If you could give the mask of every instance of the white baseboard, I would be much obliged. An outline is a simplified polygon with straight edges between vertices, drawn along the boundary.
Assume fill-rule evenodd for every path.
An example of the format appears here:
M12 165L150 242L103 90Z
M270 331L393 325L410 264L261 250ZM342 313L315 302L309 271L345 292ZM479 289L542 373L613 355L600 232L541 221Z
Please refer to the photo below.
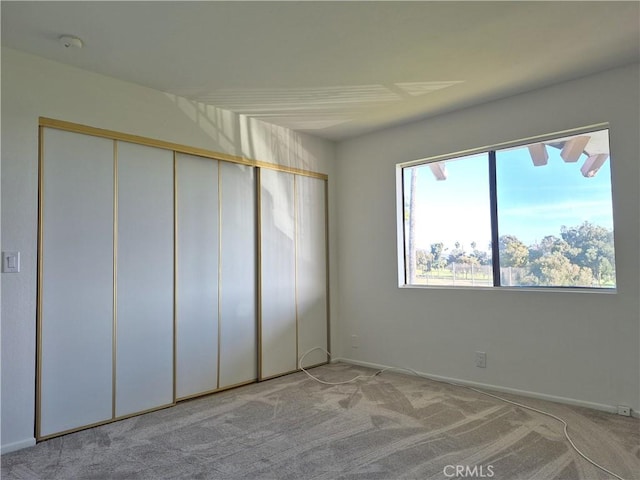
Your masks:
M9 444L3 445L0 448L0 454L4 454L8 453L33 446L36 444L35 438L30 438L18 442L14 442Z
M490 391L508 393L536 399L546 400L570 405L589 408L610 413L617 413L617 406L609 405L552 395L488 384L463 380L416 371L420 375L430 379L472 387ZM336 358L331 360L331 364L340 362L377 369L394 368L390 366L346 358ZM640 412L632 408L631 415L636 418L640 418ZM406 370L405 373L410 373Z

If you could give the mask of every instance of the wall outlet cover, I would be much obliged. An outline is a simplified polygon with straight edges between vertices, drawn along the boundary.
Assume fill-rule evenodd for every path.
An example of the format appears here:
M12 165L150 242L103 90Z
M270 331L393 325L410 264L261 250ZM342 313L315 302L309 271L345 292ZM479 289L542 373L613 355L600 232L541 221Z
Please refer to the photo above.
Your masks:
M621 405L620 404L617 408L617 412L619 415L626 416L631 416L631 411L630 407Z

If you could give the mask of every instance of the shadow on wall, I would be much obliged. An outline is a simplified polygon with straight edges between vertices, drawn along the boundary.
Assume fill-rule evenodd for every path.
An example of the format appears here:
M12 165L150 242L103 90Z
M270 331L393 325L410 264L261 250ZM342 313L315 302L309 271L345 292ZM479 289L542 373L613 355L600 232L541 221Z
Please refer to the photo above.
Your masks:
M190 100L183 97L165 93L166 97L170 99L186 117L217 145L217 149L229 154L299 169L324 172L316 154L304 146L304 135L284 127L271 124L210 105Z

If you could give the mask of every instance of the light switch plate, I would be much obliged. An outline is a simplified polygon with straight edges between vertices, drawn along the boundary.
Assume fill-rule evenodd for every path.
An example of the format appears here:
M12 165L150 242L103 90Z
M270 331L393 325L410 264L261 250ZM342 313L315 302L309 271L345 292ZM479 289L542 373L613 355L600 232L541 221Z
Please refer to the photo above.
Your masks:
M2 252L2 273L16 273L20 272L20 252L12 251L13 252L6 251L8 252Z

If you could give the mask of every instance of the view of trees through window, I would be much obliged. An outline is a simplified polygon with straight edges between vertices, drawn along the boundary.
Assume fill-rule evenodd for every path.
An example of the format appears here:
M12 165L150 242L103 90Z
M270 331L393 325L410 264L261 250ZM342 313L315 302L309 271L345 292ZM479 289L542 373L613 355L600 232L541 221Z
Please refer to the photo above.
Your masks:
M616 288L608 130L600 130L533 144L403 168L405 285L504 286ZM496 213L492 218L492 204Z

